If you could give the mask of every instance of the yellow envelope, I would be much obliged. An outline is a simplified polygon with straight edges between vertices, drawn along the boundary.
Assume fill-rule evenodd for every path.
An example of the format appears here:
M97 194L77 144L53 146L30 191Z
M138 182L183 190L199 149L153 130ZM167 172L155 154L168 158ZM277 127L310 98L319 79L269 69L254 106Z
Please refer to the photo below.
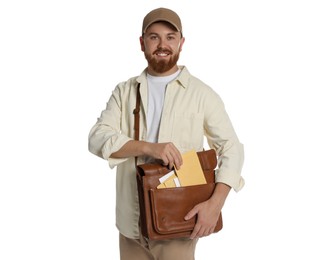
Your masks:
M195 150L192 150L183 154L182 153L183 163L179 170L175 169L176 174L178 177L181 186L189 186L194 185L205 184L207 183L204 174L197 154Z
M157 186L158 189L165 188L169 188L176 187L174 180L176 177L177 179L177 177L174 172L171 172L167 174L161 178L160 177L161 184Z
M177 178L174 174L174 177L172 178L170 178L164 182L166 188L172 188L176 187L176 185L174 181L175 178Z

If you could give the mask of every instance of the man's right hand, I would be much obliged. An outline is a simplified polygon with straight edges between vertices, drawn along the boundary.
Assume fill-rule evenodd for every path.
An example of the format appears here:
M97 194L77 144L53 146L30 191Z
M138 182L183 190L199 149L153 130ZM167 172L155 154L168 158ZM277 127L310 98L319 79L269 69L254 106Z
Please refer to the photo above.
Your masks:
M146 143L147 147L145 148L145 152L148 156L153 157L153 158L162 160L164 165L168 166L169 169L172 169L175 165L176 169L179 169L183 162L182 163L182 158L181 154L174 144L171 142L167 142L169 143Z
M162 160L164 165L168 166L169 169L171 169L175 166L178 170L182 164L182 157L180 152L172 142L164 143L151 143L143 141L138 141L132 140L124 144L120 150L111 154L111 158L122 158L140 156L147 156L151 157L155 159Z

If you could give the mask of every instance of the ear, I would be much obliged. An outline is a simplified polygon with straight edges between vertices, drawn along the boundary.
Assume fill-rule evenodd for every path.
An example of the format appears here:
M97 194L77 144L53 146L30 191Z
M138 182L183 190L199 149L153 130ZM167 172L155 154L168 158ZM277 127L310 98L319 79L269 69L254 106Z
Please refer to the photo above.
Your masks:
M182 51L182 47L185 41L185 37L182 37L180 43L179 51Z
M144 44L144 40L142 36L140 36L139 41L140 41L141 49L144 53L145 48Z

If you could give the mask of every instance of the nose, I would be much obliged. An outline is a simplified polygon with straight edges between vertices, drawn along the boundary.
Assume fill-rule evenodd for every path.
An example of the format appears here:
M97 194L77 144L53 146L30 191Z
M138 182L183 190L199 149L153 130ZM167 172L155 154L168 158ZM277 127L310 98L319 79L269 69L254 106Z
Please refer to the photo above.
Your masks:
M166 41L162 38L160 38L158 44L158 48L164 48L166 45Z

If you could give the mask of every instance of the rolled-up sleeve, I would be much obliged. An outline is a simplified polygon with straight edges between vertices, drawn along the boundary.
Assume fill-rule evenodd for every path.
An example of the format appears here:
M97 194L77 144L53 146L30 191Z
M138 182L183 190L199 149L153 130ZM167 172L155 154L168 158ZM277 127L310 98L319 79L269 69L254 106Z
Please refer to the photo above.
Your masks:
M106 109L102 111L100 118L98 118L97 123L91 128L88 139L88 148L90 152L108 161L111 168L112 168L128 159L126 158L110 158L111 154L119 150L127 142L132 139L126 135L122 133L121 128L121 113L122 115L121 106L120 92L118 86L113 92L108 102L107 101Z
M216 94L211 92L208 98L207 107L207 112L205 120L205 131L209 145L217 151L218 157L218 168L216 171L216 182L221 182L226 184L233 188L235 191L239 191L244 185L244 180L241 175L244 159L244 147L240 142L230 120L223 103L219 96Z

